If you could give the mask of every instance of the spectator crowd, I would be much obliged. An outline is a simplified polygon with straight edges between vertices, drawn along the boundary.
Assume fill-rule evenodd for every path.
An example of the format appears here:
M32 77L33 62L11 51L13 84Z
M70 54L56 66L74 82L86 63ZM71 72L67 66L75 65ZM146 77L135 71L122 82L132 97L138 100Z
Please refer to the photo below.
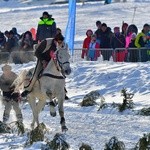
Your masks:
M95 61L101 56L103 57L103 60L110 60L110 57L112 57L114 61L119 62L127 61L130 62L136 62L140 61L143 62L150 61L150 25L146 23L143 26L143 30L139 33L138 34L138 29L136 25L133 24L129 25L127 23L123 23L121 28L121 30L119 26L114 27L113 30L109 27L108 27L106 23L101 23L101 21L96 21L97 30L94 32L90 29L89 28L86 32L86 37L83 42L83 44L81 58L88 60Z
M96 25L97 29L95 32L89 28L86 32L86 36L83 40L83 45L82 49L81 58L88 60L95 61L101 56L103 56L103 60L109 61L112 56L114 61L119 62L127 61L132 62L139 62L137 61L145 62L150 60L150 25L146 23L143 27L142 31L138 33L138 29L136 25L133 24L129 25L123 22L122 27L117 26L112 29L105 23L101 23L101 21L96 21ZM59 33L61 33L61 29L56 27L56 23L54 18L47 12L43 12L42 16L41 16L37 26L37 30L32 29L21 34L22 35L18 34L16 26L9 31L5 31L4 33L0 32L0 51L10 53L14 63L24 63L30 61L35 59L30 56L34 56L27 52L33 52L33 45L39 43L43 40L50 38L54 38ZM28 60L23 59L28 57Z

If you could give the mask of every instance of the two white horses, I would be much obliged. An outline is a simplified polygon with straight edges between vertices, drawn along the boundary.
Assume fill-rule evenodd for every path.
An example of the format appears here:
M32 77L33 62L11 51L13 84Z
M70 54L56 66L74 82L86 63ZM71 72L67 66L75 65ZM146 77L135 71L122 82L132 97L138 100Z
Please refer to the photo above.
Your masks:
M72 72L71 71L69 60L70 56L66 49L62 49L61 50L57 50L55 53L55 58L50 60L50 61L46 67L43 71L40 77L36 82L32 90L29 94L28 97L28 101L31 107L33 114L33 120L31 124L32 129L33 128L35 127L35 123L39 124L39 114L44 107L47 99L51 100L50 101L50 112L51 116L55 117L56 116L56 112L54 103L52 100L55 96L58 100L58 109L60 117L60 122L62 131L67 130L66 123L65 125L64 109L64 105L63 105L65 98L65 77L64 75L68 75ZM26 81L28 80L27 77L28 72L27 71L23 71L25 72L21 74L21 77L19 76L14 83L16 87L16 89L18 88L17 86L21 83L26 83L22 81ZM38 99L38 102L35 101Z

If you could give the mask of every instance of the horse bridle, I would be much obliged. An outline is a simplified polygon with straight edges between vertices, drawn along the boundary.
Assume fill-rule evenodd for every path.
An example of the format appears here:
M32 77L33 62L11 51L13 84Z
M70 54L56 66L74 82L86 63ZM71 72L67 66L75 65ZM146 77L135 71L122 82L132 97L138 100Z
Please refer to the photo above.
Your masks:
M62 61L61 63L58 57L58 52L60 51L56 51L56 61L58 62L59 66L61 69L62 71L62 65L69 63L71 63L67 61L62 63Z

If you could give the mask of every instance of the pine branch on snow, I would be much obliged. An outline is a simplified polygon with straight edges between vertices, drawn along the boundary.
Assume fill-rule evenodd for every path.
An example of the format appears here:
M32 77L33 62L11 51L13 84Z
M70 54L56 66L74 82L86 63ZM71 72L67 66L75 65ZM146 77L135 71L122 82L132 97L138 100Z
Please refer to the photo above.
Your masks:
M6 124L0 121L0 133L11 133L11 128Z
M55 133L57 134L55 135L53 140L49 142L47 142L46 146L47 148L43 150L49 150L47 149L52 150L69 150L70 146L66 141L64 134L59 133Z
M150 148L150 133L146 134L144 134L142 138L140 138L138 143L137 143L135 148L133 149L136 150L149 150Z
M125 150L125 146L123 142L118 140L115 136L111 138L108 143L105 144L105 146L104 150Z
M26 147L28 145L32 145L34 141L35 142L40 141L44 141L44 136L47 130L45 124L44 123L40 123L38 126L29 133L28 134L28 139L26 143Z
M82 143L82 144L79 148L79 150L92 150L91 146L87 145L89 144Z

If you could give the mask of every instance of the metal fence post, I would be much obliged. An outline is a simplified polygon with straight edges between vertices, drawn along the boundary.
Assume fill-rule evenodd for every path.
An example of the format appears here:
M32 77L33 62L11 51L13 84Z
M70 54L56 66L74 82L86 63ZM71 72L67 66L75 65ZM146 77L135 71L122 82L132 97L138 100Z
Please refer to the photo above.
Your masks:
M139 62L141 62L141 49L140 48L138 49L139 55Z

